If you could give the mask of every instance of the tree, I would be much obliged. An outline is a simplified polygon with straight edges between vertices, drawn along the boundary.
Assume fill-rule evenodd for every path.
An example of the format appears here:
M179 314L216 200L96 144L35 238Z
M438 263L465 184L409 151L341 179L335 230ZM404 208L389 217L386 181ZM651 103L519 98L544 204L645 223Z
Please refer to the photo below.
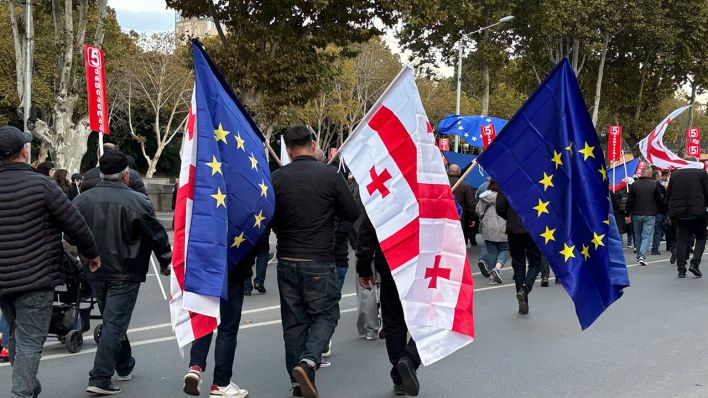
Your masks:
M122 61L119 76L112 82L117 85L115 91L125 113L130 135L139 143L142 154L148 164L146 177L152 179L163 151L183 129L189 111L191 94L194 82L190 70L180 62L179 56L175 52L175 38L173 33L156 33L149 35L142 35L136 39L140 49ZM153 154L148 154L146 134L152 134L157 144Z

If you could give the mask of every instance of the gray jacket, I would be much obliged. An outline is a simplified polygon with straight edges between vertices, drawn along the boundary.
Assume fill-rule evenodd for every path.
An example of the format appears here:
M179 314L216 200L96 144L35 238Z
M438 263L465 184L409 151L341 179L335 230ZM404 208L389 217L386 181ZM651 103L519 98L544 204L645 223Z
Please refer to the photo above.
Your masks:
M506 232L506 221L497 214L495 204L497 196L497 192L486 190L479 196L479 200L476 206L476 211L481 220L481 231L483 239L494 242L507 242L508 240Z

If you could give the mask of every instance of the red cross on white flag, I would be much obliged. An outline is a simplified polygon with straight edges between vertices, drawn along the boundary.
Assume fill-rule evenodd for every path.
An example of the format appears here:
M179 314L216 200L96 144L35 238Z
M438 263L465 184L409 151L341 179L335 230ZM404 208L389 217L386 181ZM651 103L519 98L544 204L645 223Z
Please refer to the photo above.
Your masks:
M384 254L394 277L410 333L417 345L423 364L432 364L473 341L474 332L473 311L473 283L463 234L441 154L437 147L415 83L414 70L406 65L340 149L341 154L358 183L362 202L375 229Z

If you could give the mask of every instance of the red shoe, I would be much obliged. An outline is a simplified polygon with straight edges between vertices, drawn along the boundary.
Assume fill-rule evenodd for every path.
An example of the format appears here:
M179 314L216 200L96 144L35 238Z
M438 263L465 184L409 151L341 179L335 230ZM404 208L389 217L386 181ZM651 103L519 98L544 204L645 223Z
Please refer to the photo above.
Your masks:
M3 348L0 351L0 363L4 363L9 362L9 353L7 349Z

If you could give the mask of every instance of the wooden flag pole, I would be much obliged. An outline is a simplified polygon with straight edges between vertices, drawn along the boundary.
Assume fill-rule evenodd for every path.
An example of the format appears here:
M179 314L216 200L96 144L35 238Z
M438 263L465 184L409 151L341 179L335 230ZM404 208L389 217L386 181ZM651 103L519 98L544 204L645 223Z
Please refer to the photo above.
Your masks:
M475 158L471 163L470 167L462 175L452 188L453 193L462 183L464 180L469 174L477 165L477 161Z
M281 161L279 157L273 149L268 141L265 141L265 145L267 146L268 151L270 154L275 160L279 167L281 167L283 166Z

